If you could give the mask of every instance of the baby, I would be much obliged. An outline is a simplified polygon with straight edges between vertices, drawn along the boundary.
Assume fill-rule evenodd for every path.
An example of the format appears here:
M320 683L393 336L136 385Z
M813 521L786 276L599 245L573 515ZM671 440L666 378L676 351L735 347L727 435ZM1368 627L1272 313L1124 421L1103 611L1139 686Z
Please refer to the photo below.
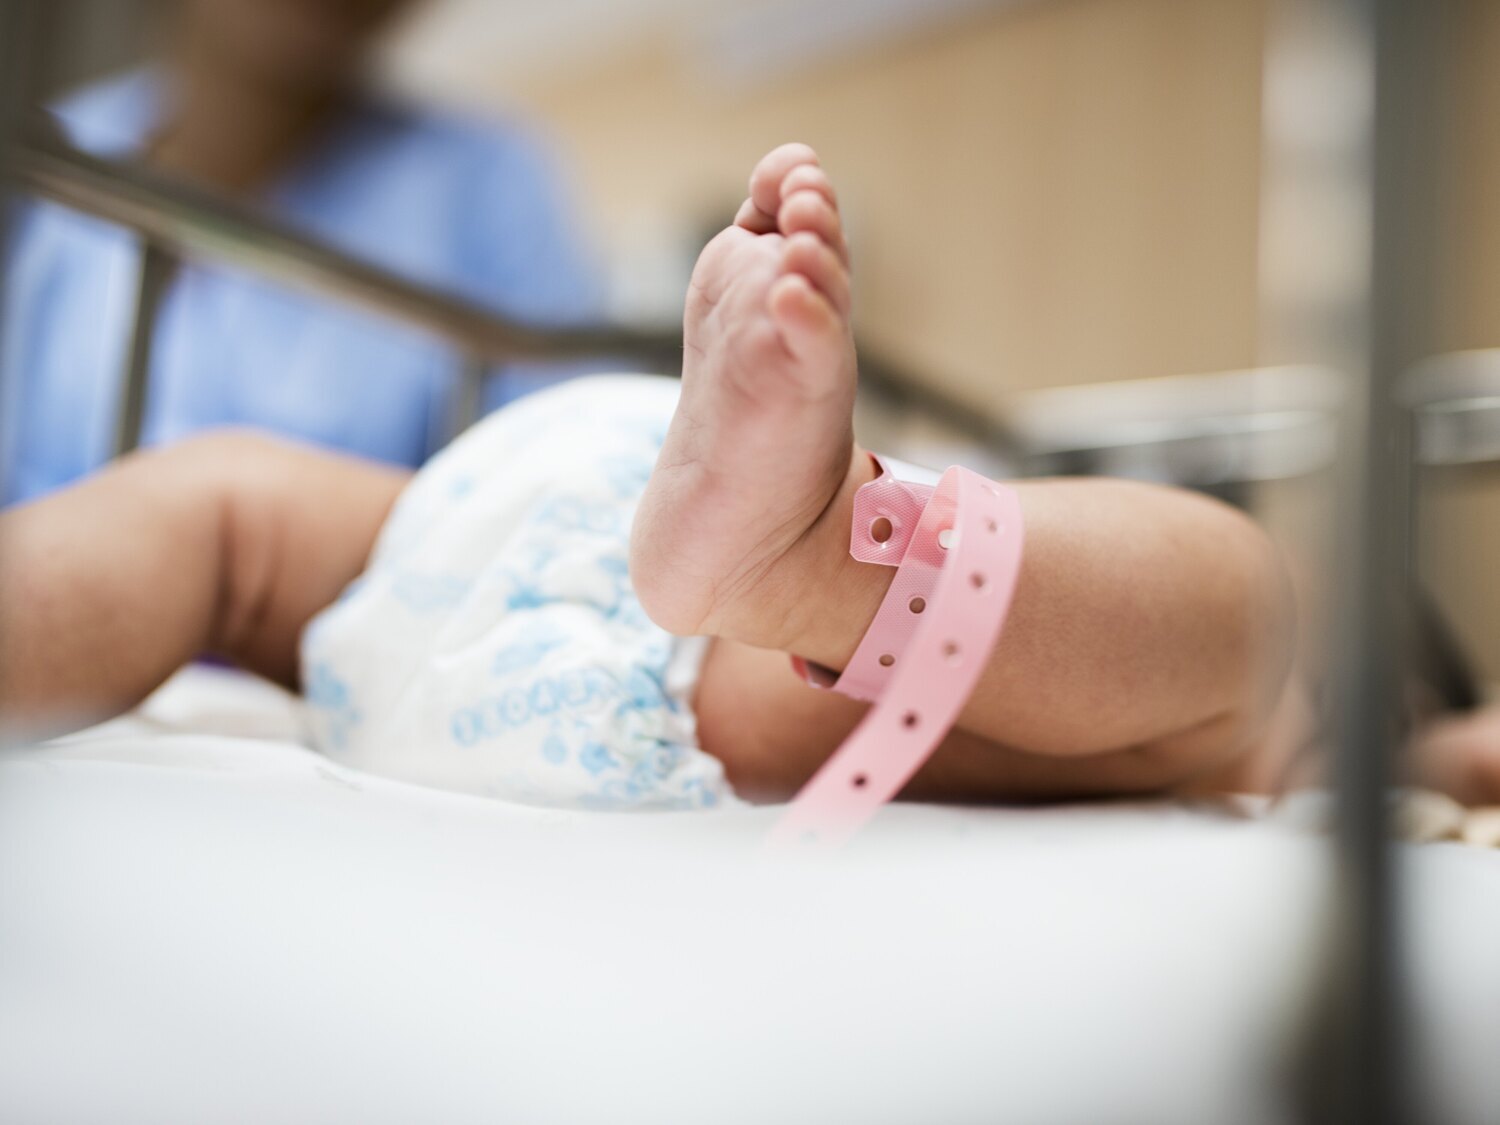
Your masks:
M856 377L848 255L834 189L810 148L787 144L760 161L737 217L701 254L686 301L682 382L631 376L578 381L506 408L471 430L416 476L248 433L218 432L126 458L73 488L0 516L0 711L34 735L77 726L132 707L184 662L209 651L308 694L319 749L347 763L413 781L535 803L595 807L686 807L785 798L803 784L857 723L865 705L803 683L787 655L842 669L873 617L894 572L849 556L853 495L877 470L851 434ZM903 793L916 799L1028 799L1209 788L1254 789L1273 784L1280 762L1263 749L1289 666L1292 626L1287 582L1269 541L1241 514L1198 495L1125 481L1019 481L1026 550L1009 622L957 726Z

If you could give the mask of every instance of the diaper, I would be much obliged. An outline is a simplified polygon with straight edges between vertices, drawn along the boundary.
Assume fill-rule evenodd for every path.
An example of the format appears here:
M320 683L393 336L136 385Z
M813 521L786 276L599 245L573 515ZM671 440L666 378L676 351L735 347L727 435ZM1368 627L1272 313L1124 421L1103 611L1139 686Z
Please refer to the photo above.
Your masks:
M677 382L643 375L582 378L511 404L472 428L415 475L382 530L366 571L337 602L309 623L302 640L303 679L318 750L343 763L401 780L537 805L621 809L704 808L735 801L719 761L697 748L691 698L707 641L675 638L650 622L631 589L626 560L632 519L677 402Z

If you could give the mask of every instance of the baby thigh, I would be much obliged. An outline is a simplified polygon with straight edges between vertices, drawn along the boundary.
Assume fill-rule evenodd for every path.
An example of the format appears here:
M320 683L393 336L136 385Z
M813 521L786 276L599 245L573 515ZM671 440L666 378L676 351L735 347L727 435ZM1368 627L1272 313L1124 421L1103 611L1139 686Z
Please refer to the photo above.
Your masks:
M855 728L869 706L838 694L810 687L794 672L786 655L717 639L706 657L694 701L701 747L722 762L729 782L739 796L756 801L785 800L797 791ZM1204 728L1149 745L1082 756L1052 756L1022 751L955 728L902 791L902 799L934 801L1032 801L1159 793L1175 790L1223 764L1223 732Z

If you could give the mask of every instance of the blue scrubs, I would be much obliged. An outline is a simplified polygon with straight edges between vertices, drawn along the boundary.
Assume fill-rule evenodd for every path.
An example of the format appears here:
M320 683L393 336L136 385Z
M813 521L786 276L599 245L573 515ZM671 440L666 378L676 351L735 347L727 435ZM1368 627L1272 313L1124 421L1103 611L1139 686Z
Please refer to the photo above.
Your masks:
M406 108L371 102L345 118L319 148L268 192L263 202L280 220L360 257L516 317L553 324L596 320L601 289L581 247L556 179L535 139L513 126L475 125ZM455 399L460 359L433 338L328 300L309 297L223 268L185 264L178 270L159 311L143 440L157 444L212 425L250 425L388 462L417 466L442 444ZM27 200L13 212L0 349L4 412L0 419L0 475L6 503L42 495L98 467L107 459L119 398L118 384L130 328L140 251L129 232L50 204ZM55 111L75 145L101 156L126 157L138 152L164 114L165 83L152 72L141 72L78 94ZM491 382L489 407L559 375L535 366L505 369Z

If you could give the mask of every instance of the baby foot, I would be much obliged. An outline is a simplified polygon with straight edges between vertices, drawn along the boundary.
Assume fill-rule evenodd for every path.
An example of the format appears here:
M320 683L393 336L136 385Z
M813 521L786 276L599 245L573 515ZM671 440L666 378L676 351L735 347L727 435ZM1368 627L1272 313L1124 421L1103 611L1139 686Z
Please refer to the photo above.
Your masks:
M850 324L850 278L847 252L833 188L810 147L792 143L763 157L750 178L750 193L732 225L709 242L695 267L686 303L681 397L656 467L639 507L632 535L631 572L637 594L652 619L673 634L726 636L772 647L779 634L767 621L807 591L797 588L798 560L812 557L805 544L851 476L871 473L852 441L856 364ZM847 554L848 523L836 531Z

